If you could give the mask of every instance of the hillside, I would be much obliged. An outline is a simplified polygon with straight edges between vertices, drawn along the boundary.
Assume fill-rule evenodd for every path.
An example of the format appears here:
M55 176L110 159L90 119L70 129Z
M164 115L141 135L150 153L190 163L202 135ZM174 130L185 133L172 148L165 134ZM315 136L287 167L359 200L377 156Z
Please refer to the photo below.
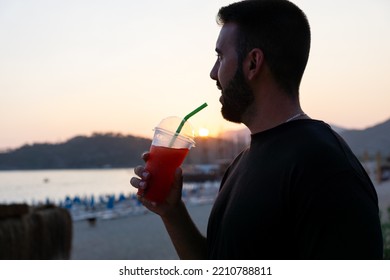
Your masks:
M124 167L133 167L143 163L139 156L149 149L151 140L129 135L125 136L120 134L107 133L105 134L94 134L90 136L77 136L65 142L56 144L44 143L23 146L17 149L0 153L0 170L56 169ZM186 159L185 163L214 163L219 160L231 160L246 146L249 140L249 130L245 129L227 133L221 138L196 138L196 147L192 149ZM390 119L382 123L363 130L349 130L338 128L339 133L346 141L357 156L361 158L366 152L372 158L379 152L385 157L390 157Z
M90 137L82 136L75 137L63 143L55 144L43 143L23 146L15 150L0 154L0 170L27 169L58 169L115 167L120 167L133 166L141 163L140 152L148 149L150 144L150 140L131 136L125 136L118 134L95 134Z
M366 152L371 157L375 156L379 151L383 156L390 157L390 119L384 122L368 128L360 130L350 130L331 124L331 127L344 138L349 145L353 151L358 157L362 157ZM244 128L239 130L225 132L222 136L223 138L238 139L244 139L248 142L250 138L248 128Z
M94 134L91 136L77 136L65 142L56 144L44 143L23 146L17 149L5 152L0 154L0 170L23 170L46 169L68 169L91 168L108 168L131 167L144 163L141 159L141 154L149 149L151 141L150 139L136 137L129 135L125 136L120 134L106 133L108 134ZM232 159L244 146L230 141L213 138L198 138L196 141L196 147L192 149L186 159L185 163L207 163L222 159Z
M374 126L368 128L363 130L345 130L339 134L344 138L356 155L361 157L367 152L371 157L375 155L379 152L385 156L390 156L390 118L389 120Z

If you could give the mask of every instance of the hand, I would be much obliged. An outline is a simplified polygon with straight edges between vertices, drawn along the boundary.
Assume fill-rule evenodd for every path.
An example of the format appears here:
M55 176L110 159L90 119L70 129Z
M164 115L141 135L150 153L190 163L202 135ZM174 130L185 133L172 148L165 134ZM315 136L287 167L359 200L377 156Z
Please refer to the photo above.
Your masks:
M138 196L139 201L143 204L146 208L162 217L166 217L175 211L176 207L179 207L182 203L181 199L183 183L182 170L180 167L176 169L175 174L174 181L171 187L171 190L167 197L165 202L161 203L152 202L144 198L145 197ZM144 166L137 166L134 170L135 174L140 177L132 177L130 181L131 185L138 189L147 189L149 180L152 175L146 170ZM149 151L142 155L142 159L146 162L150 155Z
M150 177L150 173L146 170L144 166L137 166L134 170L135 174L140 177L132 177L130 180L130 184L136 188L138 189L142 189L143 190L147 188L147 184ZM149 159L150 155L150 153L148 152L146 152L142 154L142 158L145 162Z

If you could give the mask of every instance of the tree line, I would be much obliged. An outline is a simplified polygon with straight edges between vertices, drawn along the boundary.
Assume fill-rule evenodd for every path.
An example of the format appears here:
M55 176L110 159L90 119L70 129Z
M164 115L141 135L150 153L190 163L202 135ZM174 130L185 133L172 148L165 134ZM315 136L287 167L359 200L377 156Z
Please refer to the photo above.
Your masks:
M77 136L62 143L38 143L30 145L25 145L19 148L5 152L0 153L0 170L23 170L46 169L70 169L93 168L116 168L133 167L142 163L141 154L149 149L151 143L151 139L126 135L110 133L96 133L90 136ZM230 141L214 138L196 138L197 146L190 151L185 163L197 164L198 163L214 163L220 159L231 159L244 147L245 143L234 143Z

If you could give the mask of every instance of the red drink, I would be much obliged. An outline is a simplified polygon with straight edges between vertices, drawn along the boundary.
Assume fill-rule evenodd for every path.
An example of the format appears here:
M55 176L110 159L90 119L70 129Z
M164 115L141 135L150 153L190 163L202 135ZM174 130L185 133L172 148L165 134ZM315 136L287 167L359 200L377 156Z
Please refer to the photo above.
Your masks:
M164 201L169 192L174 179L175 170L181 165L190 149L184 148L170 148L152 145L150 151L150 156L146 164L146 168L151 174L147 189L138 191L138 195L143 195L148 200L160 203Z

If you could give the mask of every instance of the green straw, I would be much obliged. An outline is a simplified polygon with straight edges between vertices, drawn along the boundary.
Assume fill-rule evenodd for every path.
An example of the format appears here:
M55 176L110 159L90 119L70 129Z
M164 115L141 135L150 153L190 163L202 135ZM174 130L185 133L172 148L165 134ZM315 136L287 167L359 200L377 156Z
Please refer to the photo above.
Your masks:
M203 104L185 116L178 127L173 138L172 139L169 145L169 147L172 147L177 137L180 133L186 121L191 117L209 105L206 103L205 103Z

